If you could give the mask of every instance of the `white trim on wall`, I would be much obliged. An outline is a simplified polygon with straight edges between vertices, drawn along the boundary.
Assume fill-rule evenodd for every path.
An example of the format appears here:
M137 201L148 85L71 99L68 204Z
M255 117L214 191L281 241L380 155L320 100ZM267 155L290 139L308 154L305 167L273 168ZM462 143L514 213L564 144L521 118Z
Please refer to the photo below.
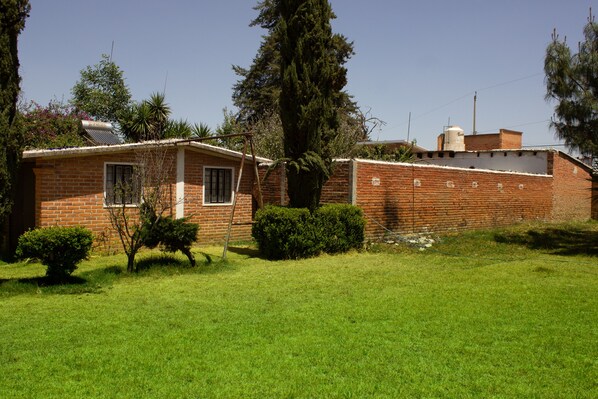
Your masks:
M177 152L176 182L176 198L175 215L176 219L180 219L184 217L184 209L185 187L185 148L179 148Z

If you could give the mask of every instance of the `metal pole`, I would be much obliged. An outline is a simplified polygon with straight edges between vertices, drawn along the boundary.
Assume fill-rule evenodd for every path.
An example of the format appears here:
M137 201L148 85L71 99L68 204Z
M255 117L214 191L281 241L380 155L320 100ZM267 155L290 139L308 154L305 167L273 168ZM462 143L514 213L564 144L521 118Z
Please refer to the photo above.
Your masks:
M474 99L473 114L473 135L475 135L477 134L476 127L476 116L477 90L474 95Z
M407 137L407 141L409 144L410 133L411 117L411 112L409 112L408 127Z
M254 166L254 170L255 176L258 192L258 207L259 209L263 209L263 198L259 173L257 162L255 154L254 147L252 139L252 136L249 136L249 142Z
M231 213L229 221L227 235L223 252L222 259L226 260L228 246L231 234L234 215L237 201L238 194L240 187L241 180L243 172L243 169L245 161L248 140L246 135L245 137L243 152L239 173L236 189L234 195Z

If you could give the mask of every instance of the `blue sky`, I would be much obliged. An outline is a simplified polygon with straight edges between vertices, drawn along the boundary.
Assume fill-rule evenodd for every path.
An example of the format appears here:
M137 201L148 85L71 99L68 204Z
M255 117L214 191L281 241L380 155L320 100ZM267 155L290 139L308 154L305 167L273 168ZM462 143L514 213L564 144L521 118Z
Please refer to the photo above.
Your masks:
M338 18L333 22L334 30L353 41L356 53L348 64L348 90L361 107L388 124L371 135L374 140L406 139L408 115L412 113L410 137L426 148L435 148L436 137L448 123L459 125L468 133L472 130L473 91L478 91L476 130L481 133L510 128L524 131L524 145L534 146L557 143L548 127L554 104L546 103L543 68L544 53L554 28L576 48L591 6L598 12L596 1L578 0L420 1L374 0L364 1L332 0L331 5ZM253 0L174 0L168 1L142 0L30 0L33 9L18 43L24 98L46 105L51 98L68 100L80 70L99 61L102 53L109 54L114 40L113 59L121 68L135 100L141 100L166 87L166 96L175 117L205 123L214 128L223 121L222 108L232 109L231 94L236 77L230 65L249 66L258 49L263 30L247 26L256 15Z

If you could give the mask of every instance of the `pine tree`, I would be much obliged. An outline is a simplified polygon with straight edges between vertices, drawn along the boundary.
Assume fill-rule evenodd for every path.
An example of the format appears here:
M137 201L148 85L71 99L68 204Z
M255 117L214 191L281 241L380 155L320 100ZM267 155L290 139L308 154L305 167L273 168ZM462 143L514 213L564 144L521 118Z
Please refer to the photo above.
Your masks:
M578 46L578 53L573 55L565 40L560 40L557 34L553 33L552 42L547 46L545 61L545 67L547 92L546 96L547 100L556 100L555 113L552 123L558 137L564 140L566 145L583 153L598 155L598 25L594 20L590 9L590 15L584 29L584 39Z
M282 81L280 99L280 114L283 127L285 157L289 160L287 164L288 190L291 207L305 207L313 210L318 207L323 185L331 174L332 162L331 144L338 133L339 119L335 102L346 83L346 70L332 50L334 41L330 21L334 15L327 0L280 0L280 17L279 26Z
M11 210L12 204L12 189L21 157L22 134L17 116L17 109L16 104L20 89L20 78L18 72L19 66L17 40L18 36L25 26L25 20L29 14L30 6L27 0L0 0L0 224L1 226Z
M277 27L280 20L280 0L261 0L255 8L260 13L249 25L260 27L266 31L259 49L250 68L232 66L239 79L233 87L233 104L238 108L237 119L243 128L254 133L257 150L260 155L276 159L282 156L280 150L282 146L282 127L279 116L280 108L281 77L280 68L281 59L280 48L280 32ZM348 156L355 142L364 139L366 135L358 107L346 91L339 91L334 98L334 103L346 129L342 129L343 140L337 140L334 156ZM353 56L353 43L342 35L336 34L332 36L329 50L342 66ZM335 18L333 13L330 18Z

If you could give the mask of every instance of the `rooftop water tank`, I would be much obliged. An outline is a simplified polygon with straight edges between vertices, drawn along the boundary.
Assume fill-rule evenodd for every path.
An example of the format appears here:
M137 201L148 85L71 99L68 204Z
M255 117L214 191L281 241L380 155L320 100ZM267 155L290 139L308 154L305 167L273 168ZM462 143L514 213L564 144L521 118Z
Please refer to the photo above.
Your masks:
M444 150L449 151L465 151L464 131L458 126L449 126L444 133Z

